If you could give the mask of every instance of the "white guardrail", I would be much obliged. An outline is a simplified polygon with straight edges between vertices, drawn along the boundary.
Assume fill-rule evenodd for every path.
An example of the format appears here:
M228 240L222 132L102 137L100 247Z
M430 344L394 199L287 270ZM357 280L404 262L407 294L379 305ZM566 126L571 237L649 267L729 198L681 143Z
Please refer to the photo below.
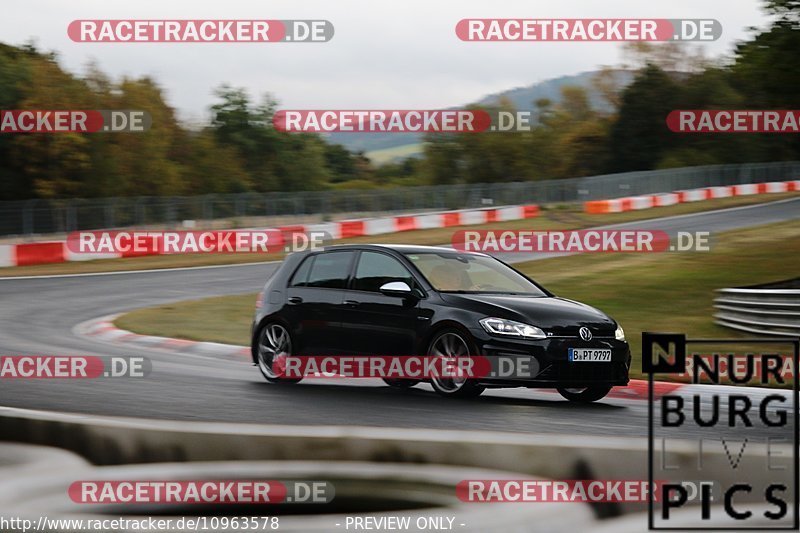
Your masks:
M781 288L753 287L751 288L727 288L718 290L719 295L715 300L714 304L717 311L714 316L716 323L722 326L750 333L791 337L800 337L800 288Z

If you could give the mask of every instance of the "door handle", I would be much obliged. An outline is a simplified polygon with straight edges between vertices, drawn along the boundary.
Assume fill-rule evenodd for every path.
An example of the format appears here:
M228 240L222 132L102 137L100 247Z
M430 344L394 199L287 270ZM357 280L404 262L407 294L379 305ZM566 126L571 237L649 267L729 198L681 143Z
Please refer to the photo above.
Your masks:
M357 306L361 303L360 302L353 300L344 300L343 303L344 305L351 306Z
M299 304L303 302L302 298L297 296L293 296L288 298L288 303L292 305Z

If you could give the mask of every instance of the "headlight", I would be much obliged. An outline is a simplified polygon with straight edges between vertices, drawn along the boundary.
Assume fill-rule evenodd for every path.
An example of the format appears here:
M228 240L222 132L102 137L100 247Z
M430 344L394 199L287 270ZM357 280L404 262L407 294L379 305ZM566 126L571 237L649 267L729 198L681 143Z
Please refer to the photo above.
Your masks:
M497 318L485 318L479 321L482 326L488 333L506 336L536 339L542 339L546 338L546 334L539 328L531 325L509 320Z
M625 341L625 335L624 331L622 327L618 325L615 331L615 339L621 341Z

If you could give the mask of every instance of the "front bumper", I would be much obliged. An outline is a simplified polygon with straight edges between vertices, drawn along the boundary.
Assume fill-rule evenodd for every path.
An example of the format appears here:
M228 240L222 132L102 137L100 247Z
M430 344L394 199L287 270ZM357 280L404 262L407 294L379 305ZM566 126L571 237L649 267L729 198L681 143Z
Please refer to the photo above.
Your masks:
M481 328L471 330L479 349L479 354L492 361L492 367L505 369L485 378L480 378L480 383L489 387L518 386L543 387L585 387L595 385L626 385L629 381L629 371L631 363L630 347L626 341L619 341L614 338L596 337L588 342L576 337L555 337L539 340L527 340L491 336ZM571 362L568 358L568 348L611 349L611 360L606 362ZM497 363L500 359L505 359L503 365Z

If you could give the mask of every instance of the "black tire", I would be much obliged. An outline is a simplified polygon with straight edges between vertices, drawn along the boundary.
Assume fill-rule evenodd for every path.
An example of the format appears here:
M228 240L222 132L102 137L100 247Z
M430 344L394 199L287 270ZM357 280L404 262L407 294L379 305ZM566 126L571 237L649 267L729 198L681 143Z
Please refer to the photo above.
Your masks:
M382 378L384 382L392 388L405 389L411 388L421 382L418 380L406 379L402 379Z
M597 401L603 398L611 391L612 387L611 385L591 385L593 386L580 388L558 387L557 390L564 398L572 402L589 403Z
M437 332L430 343L427 351L428 355L448 357L471 356L477 355L477 349L471 337L466 333L454 328L449 328ZM435 392L445 397L478 397L485 389L473 380L464 378L458 379L432 376L430 382Z
M260 328L255 338L255 347L256 363L264 378L270 383L291 384L300 382L303 378L286 378L281 376L280 372L276 372L273 368L274 357L277 355L291 355L292 351L292 342L291 335L288 330L284 325L277 322L270 322Z

